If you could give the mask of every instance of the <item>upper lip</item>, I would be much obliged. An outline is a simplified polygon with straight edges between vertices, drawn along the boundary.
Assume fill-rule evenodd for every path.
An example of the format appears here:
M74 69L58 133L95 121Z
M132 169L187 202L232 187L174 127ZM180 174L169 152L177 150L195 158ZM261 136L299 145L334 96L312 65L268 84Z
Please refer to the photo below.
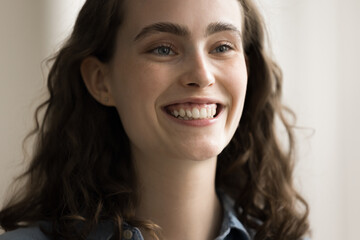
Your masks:
M186 98L178 100L175 100L168 103L163 106L164 107L165 107L176 104L190 103L197 104L217 104L224 105L220 100L212 98L204 97L189 97L191 98Z

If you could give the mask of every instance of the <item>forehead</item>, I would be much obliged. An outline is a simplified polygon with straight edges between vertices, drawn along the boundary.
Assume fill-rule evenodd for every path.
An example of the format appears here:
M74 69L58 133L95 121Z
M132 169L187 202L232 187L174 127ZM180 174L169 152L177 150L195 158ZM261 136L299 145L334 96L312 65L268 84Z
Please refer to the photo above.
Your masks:
M169 22L178 24L187 27L193 35L203 33L209 24L219 22L232 24L241 30L242 16L240 3L236 0L126 0L124 3L124 20L122 26L123 30L130 32L134 35L143 28L149 25L159 22Z

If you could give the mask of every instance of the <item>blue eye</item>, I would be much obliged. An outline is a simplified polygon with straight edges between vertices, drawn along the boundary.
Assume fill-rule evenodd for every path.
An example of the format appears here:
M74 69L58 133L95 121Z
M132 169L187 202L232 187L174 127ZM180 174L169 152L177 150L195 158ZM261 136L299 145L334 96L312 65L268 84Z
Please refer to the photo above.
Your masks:
M224 53L230 50L232 50L232 47L226 44L222 44L224 45L221 45L214 49L216 50L213 50L217 53Z
M151 49L151 53L153 53L157 55L164 56L175 55L175 53L172 49L171 46L161 46L157 47L152 50Z

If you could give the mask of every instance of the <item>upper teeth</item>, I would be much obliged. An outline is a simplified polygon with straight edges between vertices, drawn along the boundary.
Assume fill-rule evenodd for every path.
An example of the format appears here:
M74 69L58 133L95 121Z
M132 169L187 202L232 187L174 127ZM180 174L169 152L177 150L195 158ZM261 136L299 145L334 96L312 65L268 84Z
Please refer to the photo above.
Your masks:
M187 109L182 108L175 110L169 112L175 117L187 120L196 119L201 119L212 118L215 116L216 112L216 105L209 107L203 107L199 108L195 107Z

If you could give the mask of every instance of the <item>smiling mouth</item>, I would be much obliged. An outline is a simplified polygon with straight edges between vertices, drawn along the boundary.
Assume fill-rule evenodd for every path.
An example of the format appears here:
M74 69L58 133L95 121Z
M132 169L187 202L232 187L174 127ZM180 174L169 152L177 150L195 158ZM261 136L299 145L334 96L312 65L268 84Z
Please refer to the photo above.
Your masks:
M223 107L221 104L212 103L210 104L185 103L184 103L180 104L175 104L167 106L164 108L166 113L178 119L183 120L189 121L200 120L212 119L217 117L221 111Z

